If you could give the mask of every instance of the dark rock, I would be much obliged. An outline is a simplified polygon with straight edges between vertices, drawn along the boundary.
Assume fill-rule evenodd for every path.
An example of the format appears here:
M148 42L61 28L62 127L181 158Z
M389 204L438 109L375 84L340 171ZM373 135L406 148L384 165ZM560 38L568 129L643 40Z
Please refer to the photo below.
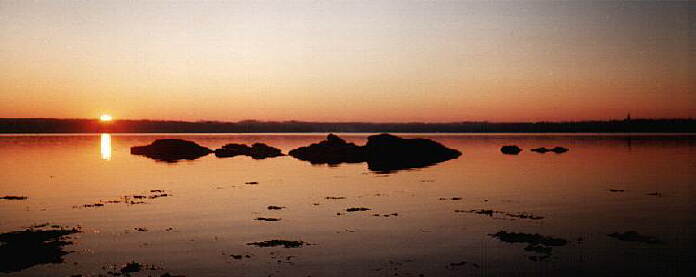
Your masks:
M626 190L620 189L609 189L610 192L623 192Z
M625 231L627 232L619 233L617 232L609 234L608 236L615 238L622 241L637 242L652 244L663 243L655 237L642 235L635 231Z
M232 157L240 155L250 156L254 159L262 159L283 156L281 150L267 145L263 143L255 143L250 147L244 144L228 144L219 149L214 150L215 156L221 158L228 157Z
M0 234L0 266L0 271L5 273L21 271L36 265L52 263L63 263L63 256L71 253L63 250L64 246L72 244L72 242L66 240L66 236L80 232L78 229L69 229L57 228L45 230L31 228L21 231L16 231Z
M365 147L367 154L369 170L387 173L395 170L428 167L428 166L459 157L462 153L457 150L448 148L437 142L427 139L405 139L388 134L368 136L368 141Z
M441 144L428 139L405 139L388 134L384 134L369 136L366 146L360 146L350 143L330 133L324 141L292 150L288 153L295 158L317 164L328 164L333 165L343 163L352 163L367 162L369 170L385 173L397 170L426 167L437 163L456 158L461 155L459 151L447 148Z
M523 150L518 147L519 146L513 145L508 145L501 147L500 151L504 154L513 155L517 155Z
M269 210L280 210L285 208L286 207L278 206L271 205L266 208Z
M0 199L9 200L25 200L28 198L25 196L3 196L1 197L0 198Z
M176 162L183 159L190 160L194 160L207 155L213 151L190 141L178 139L157 139L149 145L143 146L137 146L131 147L131 154L136 155L141 155L158 161L171 162Z
M557 154L565 153L566 152L570 150L568 149L563 147L557 146L558 147L551 148L551 149L543 147L531 149L531 151L543 154L547 152L553 152Z
M352 143L348 143L344 140L333 134L329 134L325 140L311 145L294 149L289 152L289 155L293 157L304 161L308 161L313 164L331 164L329 165L344 163L358 163L366 161L366 156L365 149Z
M279 221L282 219L278 218L272 218L262 217L258 217L256 218L255 219L255 220L260 221Z
M133 273L141 271L143 267L140 263L134 261L129 263L128 263L121 268L120 271L122 274L126 274Z

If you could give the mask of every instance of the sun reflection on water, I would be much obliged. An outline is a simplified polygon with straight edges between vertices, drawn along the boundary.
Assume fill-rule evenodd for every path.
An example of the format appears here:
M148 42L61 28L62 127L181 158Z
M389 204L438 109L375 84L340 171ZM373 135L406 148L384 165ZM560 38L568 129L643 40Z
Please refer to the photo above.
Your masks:
M100 147L101 151L101 156L103 160L110 160L112 155L111 141L111 137L110 134L103 133L102 135L101 133L101 142Z

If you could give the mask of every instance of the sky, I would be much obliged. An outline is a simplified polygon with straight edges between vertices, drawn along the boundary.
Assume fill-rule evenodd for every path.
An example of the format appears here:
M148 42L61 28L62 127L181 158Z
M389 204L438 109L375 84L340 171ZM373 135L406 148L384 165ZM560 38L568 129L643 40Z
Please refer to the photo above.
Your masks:
M696 48L690 38L696 28L696 22L688 17L694 6L688 2L494 1L25 1L0 1L0 117L94 118L107 113L118 119L210 120L233 121L250 119L267 120L407 122L498 121L548 121L622 119L629 113L635 118L696 117L695 75L690 68Z

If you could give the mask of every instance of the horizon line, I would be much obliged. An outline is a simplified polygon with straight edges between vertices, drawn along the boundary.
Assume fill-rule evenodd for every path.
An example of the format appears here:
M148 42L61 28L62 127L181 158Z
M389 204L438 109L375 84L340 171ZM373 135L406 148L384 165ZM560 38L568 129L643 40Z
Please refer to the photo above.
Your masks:
M404 122L390 121L309 121L289 119L290 120L265 120L247 119L235 121L213 120L207 120L203 119L197 120L180 120L158 119L131 119L127 118L119 119L113 119L112 122L125 121L175 122L190 123L243 123L247 122L270 123L311 123L320 124L324 123L331 124L447 124L470 123L514 124L525 123L568 123L591 122L633 121L650 120L695 120L691 117L655 118L633 118L627 117L622 119L610 119L572 120L552 121L548 120L536 121L489 121L485 120L473 121L437 121L433 122L423 121L402 121ZM41 117L0 117L0 120L77 120L100 121L100 118L63 118Z

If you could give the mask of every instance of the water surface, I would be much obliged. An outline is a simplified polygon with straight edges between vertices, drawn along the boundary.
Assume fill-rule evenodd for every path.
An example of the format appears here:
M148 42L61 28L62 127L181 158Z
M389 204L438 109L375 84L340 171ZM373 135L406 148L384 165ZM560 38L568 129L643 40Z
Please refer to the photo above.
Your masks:
M211 155L195 160L171 164L129 154L129 147L148 144L158 138L183 138L213 149L225 144L263 142L286 151L323 140L325 134L100 134L92 135L0 135L0 195L28 196L28 200L0 200L0 232L8 232L47 222L64 226L80 226L83 232L73 235L63 263L40 264L8 274L18 276L99 275L132 261L155 267L141 272L143 276L169 273L190 276L396 276L477 276L640 275L682 276L695 261L696 206L694 199L696 184L696 137L685 135L651 135L409 134L404 137L428 137L464 153L459 158L425 168L382 174L369 171L366 164L313 165L288 156L261 160L239 157L221 159ZM490 235L500 231L529 233L565 239L566 245L552 247L550 255L524 250L526 243L507 243ZM163 190L168 196L142 200L145 204L108 203L98 208L83 206L135 195L153 195L152 190ZM310 243L299 248L256 247L247 243L274 239L296 240ZM619 240L607 234L630 231L657 238L661 244ZM572 149L563 154L529 152L529 148L562 146ZM500 154L500 146L516 144L525 150L516 156ZM350 142L365 144L367 134L338 134ZM513 217L507 214L543 216L543 220ZM480 209L496 211L491 215L463 212ZM367 207L371 211L345 212L351 207ZM258 217L280 218L274 222L254 220ZM269 204L286 208L269 211ZM532 259L547 255L541 262Z

